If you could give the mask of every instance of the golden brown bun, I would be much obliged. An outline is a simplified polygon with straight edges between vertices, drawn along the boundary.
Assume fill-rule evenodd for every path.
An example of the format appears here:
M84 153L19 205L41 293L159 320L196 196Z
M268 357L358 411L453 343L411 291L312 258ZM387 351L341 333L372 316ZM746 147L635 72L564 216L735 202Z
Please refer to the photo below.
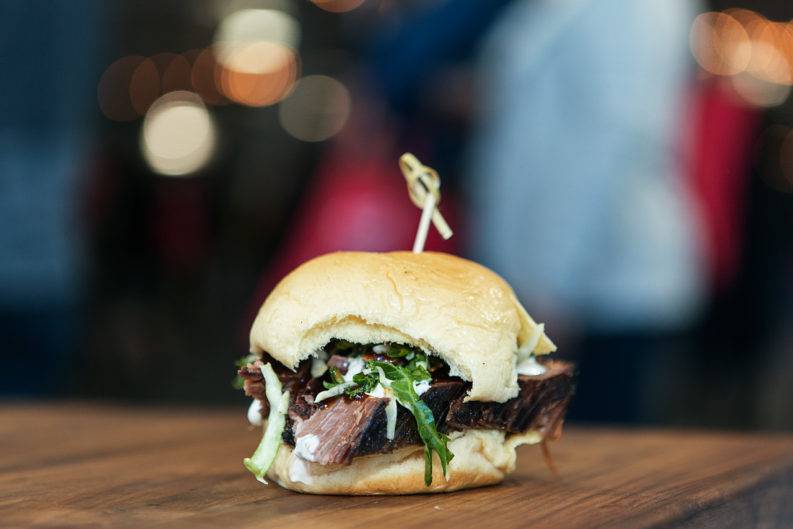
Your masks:
M471 261L443 253L427 252L416 254L409 252L374 253L360 252L339 252L318 257L301 265L280 282L261 307L250 333L251 352L260 353L265 351L284 365L294 368L304 359L314 354L334 337L358 343L393 342L411 344L445 360L451 369L451 374L473 383L467 399L503 402L518 395L515 361L518 348L528 341L537 325L521 305L509 285L492 271ZM535 354L554 352L555 346L543 333L534 350Z
M498 483L515 468L516 455L515 448L523 444L535 444L541 441L541 435L535 432L506 436L504 432L492 430L470 430L464 433L453 433L448 447L455 454L449 466L448 479L444 479L437 456L434 460L432 484L427 488L424 483L424 465L423 446L410 447L386 454L355 458L350 465L323 466L305 461L294 454L290 446L282 445L267 476L284 488L306 493L352 495L383 495L446 492Z

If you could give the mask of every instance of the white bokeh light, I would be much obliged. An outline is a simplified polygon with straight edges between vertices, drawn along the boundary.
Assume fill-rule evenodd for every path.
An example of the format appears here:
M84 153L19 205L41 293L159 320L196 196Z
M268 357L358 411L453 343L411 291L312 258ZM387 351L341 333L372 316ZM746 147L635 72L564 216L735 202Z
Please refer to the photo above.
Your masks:
M141 130L140 147L144 158L153 171L166 176L183 176L191 174L203 167L210 159L215 149L216 133L213 121L202 100L197 94L185 91L175 91L167 94L156 100L145 116Z
M268 48L263 48L262 43L270 43L270 49L275 49L274 45L291 50L297 49L300 38L300 26L293 16L285 12L274 9L243 9L227 15L222 21L215 36L215 50L219 63L224 67L240 73L257 74L272 72L283 66L283 53L267 53Z

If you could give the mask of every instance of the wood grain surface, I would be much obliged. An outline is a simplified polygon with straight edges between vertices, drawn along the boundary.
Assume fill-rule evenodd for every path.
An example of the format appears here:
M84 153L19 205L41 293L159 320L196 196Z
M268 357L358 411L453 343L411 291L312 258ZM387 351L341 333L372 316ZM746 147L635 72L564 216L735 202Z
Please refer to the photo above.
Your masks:
M40 405L0 405L0 527L204 527L241 529L251 527L298 528L481 528L712 527L716 528L793 527L793 440L792 436L579 428L567 428L562 440L551 446L561 475L551 477L536 446L520 448L518 471L499 486L441 495L390 497L343 497L302 495L258 483L242 467L241 460L254 450L261 432L248 429L244 410L146 409L71 403Z

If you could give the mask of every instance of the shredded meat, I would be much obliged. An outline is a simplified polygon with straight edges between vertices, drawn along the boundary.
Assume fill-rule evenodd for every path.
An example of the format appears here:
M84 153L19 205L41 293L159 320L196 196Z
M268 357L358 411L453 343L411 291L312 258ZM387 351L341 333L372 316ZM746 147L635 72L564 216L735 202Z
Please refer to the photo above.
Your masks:
M321 380L311 378L310 371L310 362L302 362L296 371L288 369L267 355L263 355L262 359L248 364L238 370L238 374L244 379L243 387L245 395L252 397L260 401L261 405L262 415L269 413L269 407L265 392L265 385L261 369L264 364L269 362L278 376L284 391L290 391L290 412L294 411L300 417L307 418L313 410L310 405L305 399L307 395L311 397L311 403L313 403L313 396L321 389Z
M265 395L265 386L262 374L258 366L258 360L257 363L253 363L239 369L238 372L239 376L243 378L243 388L245 395L256 399L260 401L262 415L266 416L269 412L269 405Z

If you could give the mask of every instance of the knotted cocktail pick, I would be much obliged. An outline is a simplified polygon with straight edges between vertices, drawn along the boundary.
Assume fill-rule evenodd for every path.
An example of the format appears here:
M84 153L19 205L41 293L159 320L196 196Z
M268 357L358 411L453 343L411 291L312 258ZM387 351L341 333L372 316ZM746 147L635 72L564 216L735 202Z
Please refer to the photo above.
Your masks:
M419 208L423 210L413 246L413 253L422 253L428 233L430 220L444 239L448 239L454 234L437 208L440 202L440 178L436 171L424 165L411 153L405 153L399 158L400 168L407 182L407 186L411 201Z

